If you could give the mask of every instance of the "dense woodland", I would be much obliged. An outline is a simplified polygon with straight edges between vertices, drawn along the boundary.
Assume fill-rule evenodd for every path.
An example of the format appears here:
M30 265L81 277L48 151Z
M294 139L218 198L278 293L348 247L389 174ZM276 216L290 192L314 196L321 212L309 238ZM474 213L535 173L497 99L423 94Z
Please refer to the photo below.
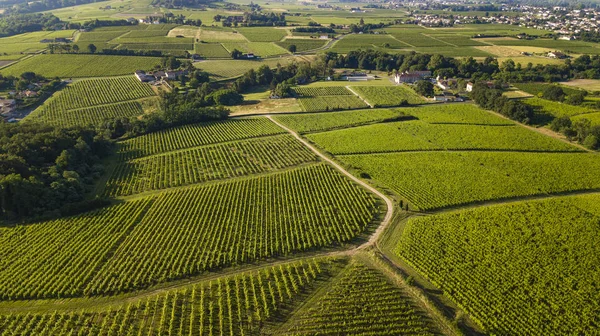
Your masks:
M85 4L90 3L97 2L100 0L39 0L41 1L23 2L19 2L10 7L8 11L10 13L29 13L45 11L53 9Z
M51 14L46 14L36 13L34 14L13 14L0 16L0 37L10 36L30 32L45 30L55 30L64 28L65 24L57 17Z

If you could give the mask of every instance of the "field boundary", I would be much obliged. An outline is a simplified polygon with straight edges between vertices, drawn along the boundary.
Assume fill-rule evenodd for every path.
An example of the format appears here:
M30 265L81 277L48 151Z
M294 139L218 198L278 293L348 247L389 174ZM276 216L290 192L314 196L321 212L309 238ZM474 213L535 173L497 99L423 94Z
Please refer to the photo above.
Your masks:
M356 96L366 103L370 108L374 108L374 106L368 102L365 98L361 97L358 93L353 90L350 85L345 86L345 88L349 90L351 92Z

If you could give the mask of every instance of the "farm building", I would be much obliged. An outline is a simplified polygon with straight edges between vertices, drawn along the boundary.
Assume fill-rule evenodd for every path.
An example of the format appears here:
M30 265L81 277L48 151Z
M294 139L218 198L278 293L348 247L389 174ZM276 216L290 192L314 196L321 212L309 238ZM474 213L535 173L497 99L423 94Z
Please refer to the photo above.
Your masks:
M412 71L410 72L406 71L400 74L399 73L395 74L394 79L394 80L396 84L407 83L413 83L431 76L431 71Z
M563 53L558 51L553 51L555 52L550 52L546 55L550 58L561 59L566 58L566 54Z

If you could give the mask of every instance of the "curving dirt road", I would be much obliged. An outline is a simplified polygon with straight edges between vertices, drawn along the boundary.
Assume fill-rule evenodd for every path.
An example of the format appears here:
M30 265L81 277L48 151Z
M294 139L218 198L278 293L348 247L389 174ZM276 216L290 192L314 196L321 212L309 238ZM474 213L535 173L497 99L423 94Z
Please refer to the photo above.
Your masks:
M302 143L322 159L327 162L343 174L355 182L379 197L385 201L387 208L387 210L383 220L368 241L356 248L355 250L362 249L374 245L375 243L383 232L392 221L393 213L393 203L391 199L376 189L365 182L359 179L347 171L341 166L326 156L292 130L275 120L269 115L265 116L274 123L289 133Z

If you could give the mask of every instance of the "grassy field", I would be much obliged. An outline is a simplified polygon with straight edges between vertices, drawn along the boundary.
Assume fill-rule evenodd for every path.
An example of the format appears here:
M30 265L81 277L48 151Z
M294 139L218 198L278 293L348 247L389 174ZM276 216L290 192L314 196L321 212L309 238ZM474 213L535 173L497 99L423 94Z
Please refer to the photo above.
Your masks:
M582 89L589 91L600 91L600 81L598 80L584 79L575 79L577 80L573 80L566 82L560 83L563 85L570 86Z
M348 154L394 152L422 150L468 150L473 149L529 151L580 151L577 148L562 142L518 126L497 126L434 124L430 124L420 121L402 121L400 122L385 123L309 135L308 138L332 154Z
M243 35L248 40L252 42L274 42L282 40L288 34L286 30L282 29L263 27L250 27L246 28L237 28L237 31Z
M342 161L368 174L376 181L409 200L412 205L422 210L426 210L499 199L557 193L569 191L597 189L600 185L593 172L600 167L600 159L596 154L578 153L528 153L506 152L424 152L412 153L402 153L343 156Z
M160 58L156 57L124 56L90 55L58 54L51 54L47 55L40 55L23 60L1 70L0 73L7 75L19 76L22 72L31 71L49 78L57 77L64 78L93 77L115 76L131 74L137 70L151 70L156 65L160 64Z
M587 267L600 252L595 240L598 234L598 226L591 224L600 222L600 214L597 207L588 208L586 204L600 204L600 198L597 194L588 196L560 198L487 207L413 219L409 221L398 243L397 253L418 269L429 279L441 288L448 288L447 294L469 313L490 334L530 334L543 333L549 335L575 333L586 334L595 332L596 305L586 298L597 297L594 280L600 275L596 269Z

